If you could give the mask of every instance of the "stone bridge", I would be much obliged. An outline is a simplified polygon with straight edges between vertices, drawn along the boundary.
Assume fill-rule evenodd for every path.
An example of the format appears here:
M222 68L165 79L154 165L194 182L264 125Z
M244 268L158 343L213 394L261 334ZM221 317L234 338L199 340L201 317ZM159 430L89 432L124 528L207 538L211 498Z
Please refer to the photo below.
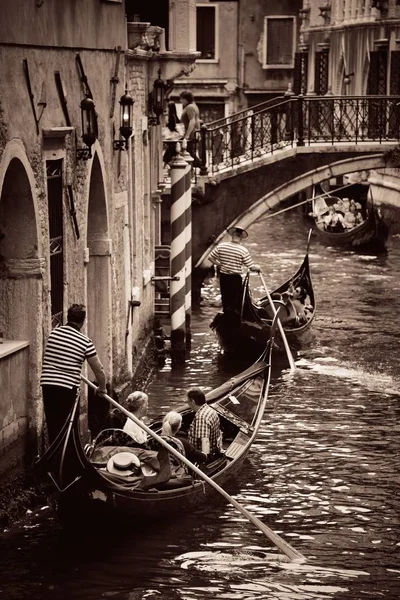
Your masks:
M226 228L236 224L247 227L269 211L279 209L279 204L315 183L352 172L386 167L386 151L398 145L400 137L400 96L321 96L293 96L274 99L202 127L198 135L198 152L202 165L197 183L200 189L193 194L192 249L194 280L200 278L198 273L209 267L207 256L212 249L226 234Z
M192 242L193 292L196 299L206 271L211 267L206 258L214 246L227 234L225 229L236 224L247 227L259 219L269 211L279 210L279 204L315 184L330 178L358 171L376 169L391 165L387 151L397 146L400 138L400 96L328 96L288 96L272 100L203 126L197 134L197 154L201 162L200 174L197 178L197 189L193 189L192 216ZM168 230L169 206L163 202L164 224Z
M198 183L203 186L204 196L195 194L192 209L192 246L193 266L196 271L210 268L206 257L214 246L227 235L226 228L236 224L247 227L259 219L269 211L279 210L279 204L314 184L333 177L347 174L351 172L381 168L385 166L383 153L394 144L380 144L320 146L301 146L283 149L270 156L264 156L247 164L242 164L210 177L206 177Z

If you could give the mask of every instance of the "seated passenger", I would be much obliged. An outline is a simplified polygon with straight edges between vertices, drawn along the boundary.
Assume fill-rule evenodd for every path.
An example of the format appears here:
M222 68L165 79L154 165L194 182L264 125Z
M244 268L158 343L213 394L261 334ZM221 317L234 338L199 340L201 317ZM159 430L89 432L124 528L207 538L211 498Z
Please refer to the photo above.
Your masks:
M218 414L212 407L207 404L204 392L200 388L194 387L187 390L187 402L189 407L196 413L189 429L188 436L189 442L198 450L205 454L211 459L220 455L222 448L222 433L220 429L220 422Z
M344 212L344 199L343 201L340 197L337 202L333 205L336 211Z
M342 206L342 210L344 214L345 213L349 210L350 204L350 199L348 198L343 198Z
M148 410L148 395L141 391L135 391L128 396L126 400L128 410L138 419L142 421L146 415ZM127 433L139 444L145 444L147 441L147 433L142 428L129 418L127 418L122 430Z
M334 206L330 206L328 215L324 219L324 227L326 231L335 232L344 232L344 218L341 213L337 212Z
M314 309L310 303L306 301L307 296L307 292L305 288L301 286L297 286L293 291L293 295L291 299L291 302L296 312L296 319L297 323L301 324L308 320L308 312L312 312Z
M358 225L363 222L363 220L360 212L357 211L356 205L355 203L351 203L349 209L345 214L344 221L344 225L347 229L351 229L357 225Z
M207 458L206 454L198 450L184 437L179 436L178 433L181 427L182 421L182 417L177 411L170 411L165 416L163 420L161 436L180 452L184 456L193 463L202 463L206 462ZM187 469L174 455L171 461L175 466L176 460L184 469L186 475Z

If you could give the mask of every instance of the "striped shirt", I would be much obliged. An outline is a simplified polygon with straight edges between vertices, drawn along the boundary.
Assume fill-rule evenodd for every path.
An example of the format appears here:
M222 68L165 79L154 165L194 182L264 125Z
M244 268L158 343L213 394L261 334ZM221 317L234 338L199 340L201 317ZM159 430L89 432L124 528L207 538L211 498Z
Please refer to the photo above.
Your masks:
M196 449L201 451L202 447L202 438L208 438L210 442L210 452L212 452L219 447L220 439L220 423L218 414L211 406L204 404L196 413L188 432L188 440Z
M219 261L220 265L220 272L226 274L242 274L243 265L249 268L254 264L247 249L239 243L231 242L222 242L210 253L209 258Z
M82 366L85 359L95 356L97 353L92 341L88 337L69 325L64 325L56 328L51 331L46 346L44 354L41 379L40 380L40 385L53 385L68 388L79 387Z

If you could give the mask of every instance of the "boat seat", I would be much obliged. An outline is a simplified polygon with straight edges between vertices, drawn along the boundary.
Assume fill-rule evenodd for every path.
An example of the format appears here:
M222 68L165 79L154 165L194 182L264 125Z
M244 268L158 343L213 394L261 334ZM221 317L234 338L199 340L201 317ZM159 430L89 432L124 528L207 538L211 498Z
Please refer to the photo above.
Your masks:
M172 477L167 481L156 485L155 488L160 491L176 489L193 485L193 479L191 475L187 475L182 477Z
M247 445L250 439L250 436L240 431L235 438L232 443L228 448L225 453L225 455L228 459L233 460L243 452L243 448Z

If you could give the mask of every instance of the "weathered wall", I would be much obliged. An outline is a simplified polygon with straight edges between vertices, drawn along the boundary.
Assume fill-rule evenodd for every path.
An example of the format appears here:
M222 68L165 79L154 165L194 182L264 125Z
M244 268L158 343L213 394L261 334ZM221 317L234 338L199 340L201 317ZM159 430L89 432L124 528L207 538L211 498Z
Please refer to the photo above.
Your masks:
M119 45L124 45L125 35L125 14L121 4L106 3L101 0L85 0L84 4L79 0L49 0L30 2L23 0L14 0L10 2L3 0L0 5L0 40L5 44L22 44L82 48L107 48L111 49Z
M238 2L217 2L218 18L218 29L217 33L218 45L218 58L214 61L210 61L199 59L196 62L196 69L190 78L201 79L222 79L235 82L237 78L238 60L238 29L237 25L238 11Z
M26 390L28 386L29 347L22 348L10 354L6 354L7 348L11 343L0 344L0 377L2 392L9 401L0 403L0 476L4 478L5 474L12 471L15 476L23 470L21 459L26 453L26 446L29 439L28 430L30 422L28 400L26 394Z
M265 42L264 37L264 17L282 15L295 16L298 30L300 26L298 15L302 4L301 0L282 0L278 2L270 2L266 0L245 0L242 5L241 12L241 41L245 47L244 68L244 88L267 90L271 92L283 92L287 90L288 84L293 78L293 69L265 69L262 65L262 47Z
M126 77L124 52L120 58L113 116L113 86L109 83L115 72L117 58L116 45L126 49L126 28L123 4L89 0L83 9L79 1L31 3L16 1L0 13L0 328L6 338L26 340L29 344L28 370L17 369L14 376L22 384L17 396L25 403L27 426L20 430L19 448L25 448L28 428L37 432L39 447L43 436L43 413L39 382L44 344L51 328L49 237L46 160L62 159L63 207L64 313L72 302L85 303L89 311L85 330L92 338L105 365L111 390L129 386L151 333L153 312L153 287L151 283L154 237L149 159L149 146L145 142L143 116L147 112L148 74L150 53L130 57L131 70ZM92 149L92 158L86 161L77 159L76 147L84 147L82 140L80 103L87 91L80 78L76 57L79 52L98 115L99 136ZM125 84L135 100L134 117L137 136L133 137L128 151L113 150L113 140L119 138L119 99L125 91ZM7 431L14 431L19 418L15 398L0 385L0 406L11 418ZM68 117L64 114L55 83L55 73L59 71L67 103ZM37 129L23 68L24 58L28 64L34 109L39 120ZM74 198L79 238L71 218L67 186L71 186ZM128 315L134 287L142 305ZM0 452L13 440L7 435L7 439L0 439Z

